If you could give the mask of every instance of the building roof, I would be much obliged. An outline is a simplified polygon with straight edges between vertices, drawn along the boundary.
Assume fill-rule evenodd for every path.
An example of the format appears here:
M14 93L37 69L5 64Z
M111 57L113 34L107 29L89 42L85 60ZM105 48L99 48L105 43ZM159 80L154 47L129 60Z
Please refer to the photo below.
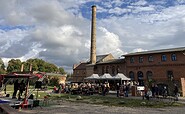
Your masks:
M77 65L74 69L78 70L82 70L86 69L86 65L89 63L85 62L83 63L81 63Z
M178 47L180 48L175 48L165 49L157 50L145 51L141 52L131 53L124 55L121 56L127 56L140 55L149 54L162 53L172 52L185 51L185 47Z
M105 58L110 55L112 56L112 54L107 54L103 55L97 55L96 58L96 63L102 62L104 58ZM87 63L89 63L90 60L89 59Z
M107 54L103 55L97 55L96 58L96 63L101 62L104 58L108 56L110 54Z
M76 65L75 65L73 69L78 70L82 70L86 69L87 64L88 66L95 65L95 64L89 64L89 59L87 62L83 62ZM110 55L113 56L110 54L106 54L104 55L97 55L96 57L96 65L97 63L101 63L105 64L107 62L112 62L116 60L112 59L114 60L110 60L103 62L103 60L104 58Z
M100 64L110 64L121 63L125 62L125 59L110 59L112 60L108 60L103 62L97 63L97 65Z

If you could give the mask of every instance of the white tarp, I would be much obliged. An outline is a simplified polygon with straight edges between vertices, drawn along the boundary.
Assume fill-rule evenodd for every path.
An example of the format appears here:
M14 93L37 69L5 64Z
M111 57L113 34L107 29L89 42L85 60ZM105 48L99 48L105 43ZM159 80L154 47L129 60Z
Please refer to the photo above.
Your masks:
M99 79L100 78L98 74L92 74L91 76L84 78L88 80L92 80Z
M109 79L113 79L113 78L110 74L106 73L104 75L100 76L100 79L104 79L108 80Z
M114 75L114 79L127 80L131 80L131 79L127 77L123 74L122 73L118 73L115 77Z

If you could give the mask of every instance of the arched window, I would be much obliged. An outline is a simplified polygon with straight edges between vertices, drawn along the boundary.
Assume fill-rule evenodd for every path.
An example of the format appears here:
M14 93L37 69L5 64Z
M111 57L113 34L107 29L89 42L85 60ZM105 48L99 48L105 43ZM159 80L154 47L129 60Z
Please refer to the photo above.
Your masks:
M117 69L117 73L121 72L120 71L120 67L118 65L116 71Z
M146 75L147 77L147 79L150 83L152 81L153 73L151 71L147 71Z
M135 72L131 71L129 73L129 78L130 76L131 80L135 80L134 73Z
M140 86L143 86L144 84L143 76L144 78L143 73L144 72L138 71L137 76L138 74L138 81Z
M176 54L172 54L171 56L171 60L174 61L176 61Z
M112 66L112 75L115 75L115 66Z
M102 76L104 73L104 66L102 66Z
M174 79L173 72L174 71L167 71L167 78L172 81Z
M106 66L106 73L110 72L109 71L109 66Z

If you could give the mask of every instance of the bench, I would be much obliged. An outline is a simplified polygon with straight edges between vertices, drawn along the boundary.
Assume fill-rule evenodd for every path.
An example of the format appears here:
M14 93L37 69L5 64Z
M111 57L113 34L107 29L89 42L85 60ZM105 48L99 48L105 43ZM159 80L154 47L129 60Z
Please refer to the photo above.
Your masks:
M18 114L19 112L18 111L7 104L0 104L0 112L3 114Z

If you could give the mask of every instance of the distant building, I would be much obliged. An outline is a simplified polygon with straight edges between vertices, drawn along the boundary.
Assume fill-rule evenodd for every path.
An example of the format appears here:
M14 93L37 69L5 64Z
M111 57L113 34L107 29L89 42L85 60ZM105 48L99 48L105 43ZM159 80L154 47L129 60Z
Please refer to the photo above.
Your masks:
M73 82L83 82L85 78L93 74L103 75L104 73L108 73L112 75L116 75L118 72L121 73L126 73L126 71L124 67L125 67L124 63L125 63L124 59L113 59L115 58L111 55L113 54L107 54L105 55L98 55L96 60L96 64L90 64L88 60L88 62L83 62L79 64L75 64L73 67L73 77L72 75Z

